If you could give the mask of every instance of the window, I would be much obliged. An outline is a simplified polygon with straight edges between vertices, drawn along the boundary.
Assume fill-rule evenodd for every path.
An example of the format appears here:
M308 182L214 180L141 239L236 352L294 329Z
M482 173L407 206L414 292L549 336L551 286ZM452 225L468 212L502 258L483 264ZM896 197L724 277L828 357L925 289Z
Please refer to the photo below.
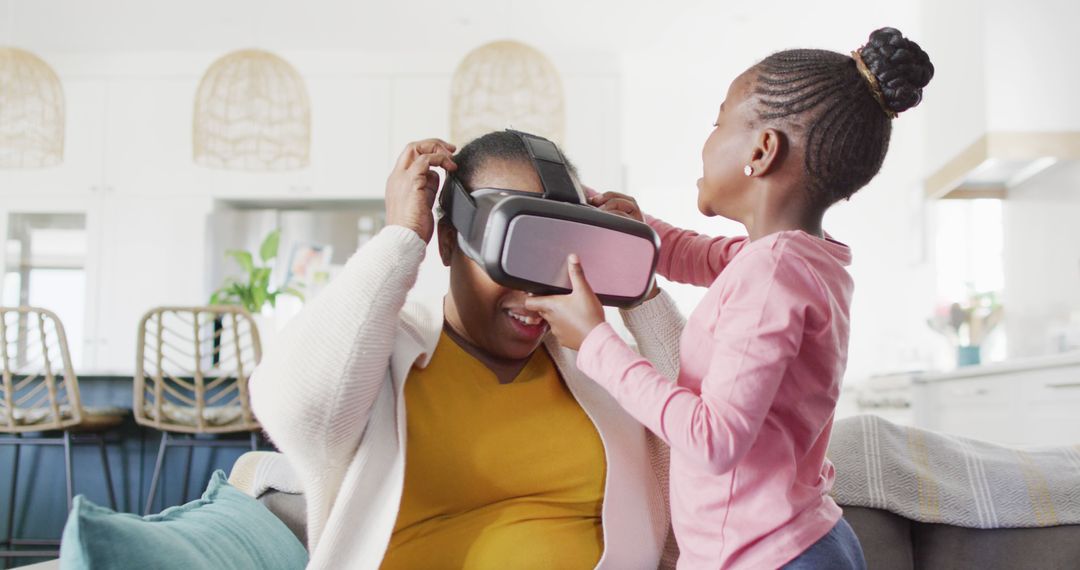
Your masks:
M47 309L57 314L64 326L73 365L78 368L82 363L86 280L85 266L87 254L86 216L82 214L11 213L8 218L8 232L5 247L5 272L3 282L2 301L5 306L29 305ZM27 344L20 338L19 346L23 347Z
M302 284L305 298L313 298L340 269L356 249L377 233L385 225L383 200L332 200L306 202L222 201L217 203L210 218L207 257L209 261L209 285L213 291L229 276L237 273L237 264L224 254L231 249L257 252L261 242L274 228L281 231L278 255L274 263L271 280L273 288L289 284Z
M957 199L936 202L936 240L935 244L938 298L943 307L956 303L966 308L981 304L981 308L975 312L985 314L991 309L988 305L999 302L1004 285L1003 201L995 199ZM963 344L982 344L982 361L1004 360L1006 353L1004 326L997 325L988 334L973 326L959 332L959 341Z

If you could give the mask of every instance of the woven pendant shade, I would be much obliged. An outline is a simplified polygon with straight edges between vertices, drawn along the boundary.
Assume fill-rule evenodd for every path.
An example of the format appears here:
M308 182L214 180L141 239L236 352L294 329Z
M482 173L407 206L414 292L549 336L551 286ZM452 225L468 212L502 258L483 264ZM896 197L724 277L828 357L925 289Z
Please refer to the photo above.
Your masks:
M459 65L453 77L451 93L451 142L461 145L485 133L509 127L547 137L560 143L564 135L565 111L561 80L557 70L543 54L528 45L513 41L500 41L483 45L469 53Z
M299 169L309 165L311 132L310 105L306 87L298 72L282 58L263 50L243 50L230 53L216 61L204 75L196 95L193 138L195 163L209 167L235 170L274 171Z
M56 73L40 58L29 52L14 47L0 47L0 168L39 168L57 165L63 161L65 125L65 104L63 91Z

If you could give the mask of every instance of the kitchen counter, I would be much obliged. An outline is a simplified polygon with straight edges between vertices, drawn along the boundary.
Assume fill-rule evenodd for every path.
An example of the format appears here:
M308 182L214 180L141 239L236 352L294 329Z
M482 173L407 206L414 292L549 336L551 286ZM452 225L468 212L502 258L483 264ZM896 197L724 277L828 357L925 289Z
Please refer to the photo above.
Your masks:
M929 372L913 373L912 378L914 383L929 383L968 379L982 378L1000 375L1009 375L1058 368L1080 366L1080 350L1066 353L1043 356L1014 359L975 366L964 367L952 371L927 373Z
M918 427L1009 445L1021 446L1080 445L1080 351L1062 354L1020 359L964 368L949 372L913 374L911 387L913 422Z

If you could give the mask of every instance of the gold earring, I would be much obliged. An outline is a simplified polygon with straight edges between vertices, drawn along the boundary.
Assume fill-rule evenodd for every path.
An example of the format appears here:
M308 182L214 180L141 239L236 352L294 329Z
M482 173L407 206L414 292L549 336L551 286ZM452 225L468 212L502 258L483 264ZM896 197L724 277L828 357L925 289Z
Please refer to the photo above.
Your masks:
M753 175L754 171L753 167L748 164L744 167L743 171L745 175L749 177Z

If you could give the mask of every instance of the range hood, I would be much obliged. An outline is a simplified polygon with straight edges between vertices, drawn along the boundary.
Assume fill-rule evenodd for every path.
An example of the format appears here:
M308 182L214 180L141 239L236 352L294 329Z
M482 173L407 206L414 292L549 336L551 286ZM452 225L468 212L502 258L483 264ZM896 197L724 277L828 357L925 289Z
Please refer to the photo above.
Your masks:
M1009 187L1014 187L1060 162L1080 160L1080 131L1062 131L1058 132L992 132L986 133L927 178L925 184L926 198L939 199L1007 198Z

